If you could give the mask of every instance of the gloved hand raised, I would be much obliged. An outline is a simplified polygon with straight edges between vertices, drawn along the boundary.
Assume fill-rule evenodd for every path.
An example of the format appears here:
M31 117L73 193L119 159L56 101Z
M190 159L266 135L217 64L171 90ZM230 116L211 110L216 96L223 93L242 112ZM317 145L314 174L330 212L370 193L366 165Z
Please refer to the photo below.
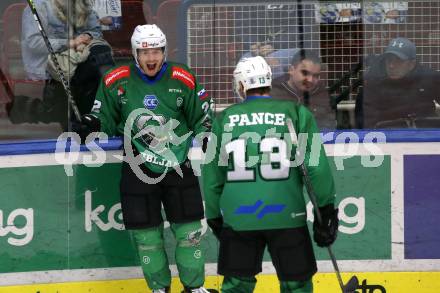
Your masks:
M322 219L322 224L318 223L318 218L317 220L316 212L314 212L313 234L314 240L318 246L322 247L326 247L332 244L336 240L339 222L338 215L338 209L334 208L333 204L318 208L320 212Z
M99 119L95 116L91 114L86 114L81 117L81 123L77 123L72 126L72 131L77 132L80 137L81 141L81 144L84 144L87 136L91 133L100 131L101 124Z

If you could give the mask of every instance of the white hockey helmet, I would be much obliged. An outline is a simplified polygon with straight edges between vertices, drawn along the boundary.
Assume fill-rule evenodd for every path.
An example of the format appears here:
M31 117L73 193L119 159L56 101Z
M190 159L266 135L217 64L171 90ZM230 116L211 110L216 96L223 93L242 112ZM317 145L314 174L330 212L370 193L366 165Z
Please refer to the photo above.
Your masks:
M245 94L248 90L256 88L265 87L271 87L272 79L272 72L270 67L262 56L256 56L254 57L244 58L239 61L233 73L234 79L234 91L242 98L246 98L240 95L240 85L243 85L243 93Z
M156 48L164 48L165 59L166 59L167 47L167 43L165 34L162 31L156 24L148 24L144 25L137 25L132 35L131 40L132 53L137 63L138 61L138 56L137 49Z

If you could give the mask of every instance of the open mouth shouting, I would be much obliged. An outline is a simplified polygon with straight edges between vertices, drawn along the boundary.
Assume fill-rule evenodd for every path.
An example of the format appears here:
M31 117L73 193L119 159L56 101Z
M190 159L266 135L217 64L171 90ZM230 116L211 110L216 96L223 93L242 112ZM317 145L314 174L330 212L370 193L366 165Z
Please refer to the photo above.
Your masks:
M147 63L144 69L145 73L149 76L152 76L156 75L159 70L159 64L157 63Z
M138 61L140 66L146 75L150 77L154 77L160 70L162 65L165 58L164 51L160 48L152 48L148 49L138 50Z

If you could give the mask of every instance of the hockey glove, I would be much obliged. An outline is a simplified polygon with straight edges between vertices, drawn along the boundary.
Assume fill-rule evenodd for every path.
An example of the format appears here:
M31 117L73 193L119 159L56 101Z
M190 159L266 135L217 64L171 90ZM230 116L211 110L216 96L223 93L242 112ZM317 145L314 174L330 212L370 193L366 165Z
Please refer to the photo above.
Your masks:
M338 209L334 208L333 203L319 208L320 213L322 218L322 222L320 226L317 219L316 212L314 214L315 218L313 225L313 229L314 235L313 233L314 240L318 246L322 247L326 247L332 244L336 240L337 236L338 226L339 222L338 215Z
M77 132L79 135L81 140L81 144L84 144L87 136L91 133L100 131L101 124L99 119L93 115L89 114L86 114L81 117L81 123L79 124L73 125L73 131Z
M217 239L219 239L222 230L223 224L223 217L217 217L219 218L207 219L207 223L209 227L210 227Z

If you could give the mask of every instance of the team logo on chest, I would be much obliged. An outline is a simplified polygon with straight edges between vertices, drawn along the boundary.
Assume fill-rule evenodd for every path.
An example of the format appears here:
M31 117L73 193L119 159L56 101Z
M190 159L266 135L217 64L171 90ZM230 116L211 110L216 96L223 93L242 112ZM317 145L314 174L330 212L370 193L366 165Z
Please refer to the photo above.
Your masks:
M156 109L159 103L159 101L155 95L146 95L144 98L143 103L146 109L147 108L148 110L152 110Z
M176 103L177 108L180 108L182 106L183 102L183 98L179 96L178 98L177 96Z

